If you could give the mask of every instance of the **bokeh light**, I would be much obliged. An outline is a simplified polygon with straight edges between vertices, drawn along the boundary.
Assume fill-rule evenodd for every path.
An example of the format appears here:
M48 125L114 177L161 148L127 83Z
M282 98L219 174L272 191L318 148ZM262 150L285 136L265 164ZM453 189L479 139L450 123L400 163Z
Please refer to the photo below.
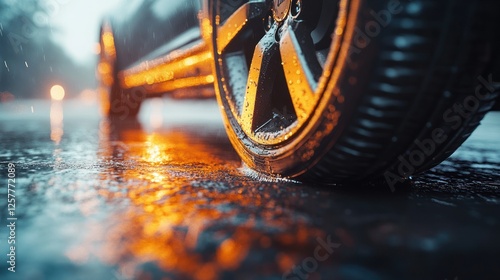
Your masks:
M60 85L56 85L52 86L52 87L50 91L51 97L54 100L60 101L64 99L65 95L65 89Z

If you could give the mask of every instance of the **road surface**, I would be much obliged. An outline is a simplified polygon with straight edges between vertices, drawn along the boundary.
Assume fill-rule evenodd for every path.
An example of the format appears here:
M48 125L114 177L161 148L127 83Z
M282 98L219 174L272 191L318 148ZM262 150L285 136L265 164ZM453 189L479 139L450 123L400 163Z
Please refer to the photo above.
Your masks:
M46 101L21 101L0 105L0 160L2 184L0 191L0 279L304 279L483 279L500 277L500 240L500 113L490 113L480 128L450 159L426 174L419 176L402 193L356 191L355 186L339 189L304 184L259 176L243 166L226 137L215 101L177 101L156 99L146 104L139 121L129 121L116 126L100 119L95 105L78 100L61 103ZM15 212L8 212L8 176L15 176ZM15 273L10 271L12 252L8 241L15 239ZM8 172L9 163L15 164L15 172Z

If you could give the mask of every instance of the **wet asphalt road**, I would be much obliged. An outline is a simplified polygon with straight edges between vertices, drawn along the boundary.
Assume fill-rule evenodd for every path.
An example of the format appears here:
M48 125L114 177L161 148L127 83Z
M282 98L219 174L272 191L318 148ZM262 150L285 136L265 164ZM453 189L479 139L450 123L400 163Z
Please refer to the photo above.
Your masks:
M490 113L480 128L453 157L426 174L416 177L405 193L363 192L308 185L261 177L242 167L224 132L216 104L211 101L157 101L147 104L139 122L127 122L117 127L99 119L95 105L72 101L63 104L40 101L29 101L0 105L0 164L1 168L0 207L0 279L337 279L500 279L500 113ZM7 176L9 163L15 163L16 209L16 273L8 271L8 246Z

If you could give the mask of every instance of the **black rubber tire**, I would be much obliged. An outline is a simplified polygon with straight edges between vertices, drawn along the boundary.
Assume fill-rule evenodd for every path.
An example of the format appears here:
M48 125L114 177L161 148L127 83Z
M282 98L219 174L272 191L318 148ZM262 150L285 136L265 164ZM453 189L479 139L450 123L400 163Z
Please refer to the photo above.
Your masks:
M359 1L356 26L363 31L367 25L379 24L380 30L376 36L366 36L370 40L363 45L353 37L351 41L345 42L351 53L350 62L338 70L340 78L335 87L346 97L342 102L332 99L328 102L342 113L333 130L325 136L320 134L333 124L325 112L304 140L293 145L285 145L275 148L288 151L273 155L273 148L260 146L249 141L232 118L225 101L220 64L215 65L218 83L216 87L229 136L236 150L246 164L260 172L322 183L336 183L382 179L392 187L410 176L426 171L446 159L468 138L497 100L497 84L492 81L498 58L494 50L498 35L496 13L500 7L499 1L420 0L382 1L363 1ZM384 26L373 14L388 10L388 5L398 2L402 8L401 12L391 14L391 20ZM307 160L303 160L305 154L312 154ZM211 43L216 44L216 37Z
M117 66L120 60L119 53L114 46L114 55L106 54L103 38L104 31L106 27L112 35L113 31L109 22L105 22L101 28L100 35L100 64L105 61L109 66L110 76L107 78L112 80L110 85L105 82L106 77L97 69L101 99L101 110L104 116L112 120L123 120L131 118L136 118L139 112L142 103L145 98L145 91L143 91L139 88L131 89L125 89L120 86L118 75L119 70Z
M405 178L425 171L440 163L452 154L471 134L484 116L492 107L497 97L496 91L483 85L479 79L488 80L493 73L488 73L489 64L493 59L492 48L495 26L493 11L499 9L496 1L408 1L408 7L393 19L402 23L389 25L386 31L374 43L374 47L378 48L372 72L366 80L368 87L357 105L357 111L348 125L346 131L318 164L307 173L308 178L332 178L336 179L353 178L371 178L383 175L391 187ZM396 61L387 57L387 52L397 51L393 43L400 35L409 38L420 37L404 51L404 60ZM407 29L403 27L404 20L422 20L419 28ZM389 69L399 67L408 70L393 77L383 76ZM395 89L394 94L381 89L388 84ZM418 6L422 7L419 14L412 14L411 9ZM475 95L479 85L481 92L481 99ZM367 8L375 10L384 8L379 6Z

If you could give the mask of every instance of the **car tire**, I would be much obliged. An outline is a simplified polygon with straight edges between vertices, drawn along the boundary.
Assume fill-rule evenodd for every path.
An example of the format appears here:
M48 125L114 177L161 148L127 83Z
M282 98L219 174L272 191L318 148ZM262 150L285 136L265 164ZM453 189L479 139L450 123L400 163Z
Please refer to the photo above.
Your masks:
M499 57L494 51L496 29L495 14L499 7L497 1L454 1L416 0L366 1L362 0L320 1L214 1L206 2L205 15L210 23L204 32L213 49L217 96L230 140L245 164L261 173L329 184L382 179L392 187L408 178L431 168L446 159L468 138L497 99L498 84L493 82L493 62ZM280 3L291 6L283 8Z

